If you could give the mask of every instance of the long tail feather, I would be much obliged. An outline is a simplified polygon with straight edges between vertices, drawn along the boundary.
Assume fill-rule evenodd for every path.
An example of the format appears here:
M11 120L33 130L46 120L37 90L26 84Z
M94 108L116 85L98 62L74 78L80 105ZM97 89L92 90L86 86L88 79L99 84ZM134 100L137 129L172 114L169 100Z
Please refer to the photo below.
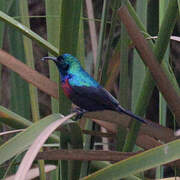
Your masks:
M154 123L151 121L141 118L141 117L134 114L130 111L123 108L119 105L116 110L121 113L123 113L141 122L145 124L149 125L153 127L158 127L159 125L155 123Z

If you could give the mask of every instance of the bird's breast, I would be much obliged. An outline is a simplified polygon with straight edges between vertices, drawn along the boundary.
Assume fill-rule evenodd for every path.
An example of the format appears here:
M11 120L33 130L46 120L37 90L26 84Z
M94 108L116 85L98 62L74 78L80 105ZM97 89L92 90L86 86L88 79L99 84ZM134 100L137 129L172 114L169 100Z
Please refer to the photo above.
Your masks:
M72 92L72 89L68 81L68 78L66 79L62 82L62 86L64 93L67 97L71 97L70 96Z

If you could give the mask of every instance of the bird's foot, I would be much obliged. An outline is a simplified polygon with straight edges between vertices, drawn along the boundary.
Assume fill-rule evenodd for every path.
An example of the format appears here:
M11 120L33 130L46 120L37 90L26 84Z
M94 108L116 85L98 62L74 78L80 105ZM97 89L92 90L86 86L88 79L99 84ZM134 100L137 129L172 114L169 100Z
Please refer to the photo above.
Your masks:
M87 110L79 108L76 108L72 111L74 112L78 113L77 114L74 120L77 121L79 119L81 119L84 113L88 111Z

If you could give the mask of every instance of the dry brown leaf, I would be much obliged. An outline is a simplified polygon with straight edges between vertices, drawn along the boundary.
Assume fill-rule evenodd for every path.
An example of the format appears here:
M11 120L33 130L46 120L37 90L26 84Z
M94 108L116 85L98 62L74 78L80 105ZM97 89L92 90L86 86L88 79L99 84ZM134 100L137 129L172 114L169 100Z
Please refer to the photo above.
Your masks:
M150 136L143 134L141 134L141 131L137 138L136 143L139 146L146 150L153 148L157 146L161 145L163 144L154 138ZM117 126L115 124L107 122L94 119L92 120L101 126L105 128L109 131L115 134L117 133Z
M24 131L26 129L20 129L16 130L7 131L0 133L0 136L3 136L9 134L20 132Z
M32 69L20 61L18 60L14 57L2 50L0 50L0 64L2 64L7 67L13 71L17 73L25 80L30 83L31 83L38 88L43 91L52 96L56 98L58 98L58 89L57 84L48 78L36 71Z
M93 160L98 161L119 161L127 158L134 155L138 154L143 151L135 152L122 152L114 151L96 150L83 150L77 149L65 150L59 149L61 150L52 150L41 152L38 153L37 157L38 161L39 159L48 160L76 160L89 161Z
M85 117L93 119L93 121L97 121L96 122L109 130L114 130L112 131L113 133L118 125L119 125L123 127L128 128L129 123L131 118L126 116L126 115L111 111L105 111L101 112L93 112L87 113L83 116ZM144 134L155 138L164 142L169 142L175 139L174 132L170 129L159 125L158 128L154 127L151 127L144 124L143 123L140 130L140 134ZM104 126L103 125L104 123Z

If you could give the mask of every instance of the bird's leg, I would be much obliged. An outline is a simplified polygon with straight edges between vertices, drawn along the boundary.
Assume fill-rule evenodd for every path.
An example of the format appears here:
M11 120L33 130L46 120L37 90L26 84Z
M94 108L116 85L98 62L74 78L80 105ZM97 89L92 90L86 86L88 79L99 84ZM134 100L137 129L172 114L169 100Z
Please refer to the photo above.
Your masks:
M84 113L88 111L87 110L79 108L76 108L72 111L74 112L78 113L77 114L74 120L77 121L79 119L81 119Z

